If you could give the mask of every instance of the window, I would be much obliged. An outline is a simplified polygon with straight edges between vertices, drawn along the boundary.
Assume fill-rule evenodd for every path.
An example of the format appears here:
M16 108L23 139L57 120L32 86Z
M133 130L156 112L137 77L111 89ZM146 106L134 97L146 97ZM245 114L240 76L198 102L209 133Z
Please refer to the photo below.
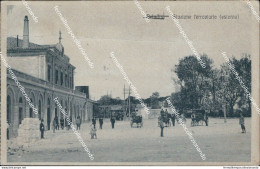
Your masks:
M23 119L23 108L21 107L19 107L19 124L21 124Z
M51 67L52 66L48 65L48 74L47 72L48 76L49 77L47 77L49 82L50 82L51 76Z
M42 109L41 111L42 105L41 104L41 100L39 100L38 109L38 117L41 121L41 113Z
M9 95L7 97L7 123L10 124L11 122L11 99Z
M19 99L19 124L21 124L23 119L23 100L21 96Z
M58 84L58 70L56 70L55 73L55 84Z
M69 83L71 89L72 87L72 78L70 76L70 85Z
M61 71L60 78L60 84L62 87L63 83L63 73Z
M68 85L68 78L66 73L65 78L65 87L69 86Z
M32 118L33 118L33 110L30 106L29 113L29 117ZM33 103L32 98L30 99L31 103Z

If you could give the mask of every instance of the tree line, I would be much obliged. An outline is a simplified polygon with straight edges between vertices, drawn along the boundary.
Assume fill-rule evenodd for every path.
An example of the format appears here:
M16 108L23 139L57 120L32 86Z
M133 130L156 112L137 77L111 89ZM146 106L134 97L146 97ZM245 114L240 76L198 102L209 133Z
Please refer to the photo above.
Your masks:
M172 102L176 109L182 112L192 109L201 109L208 110L211 116L222 116L225 112L227 117L231 117L238 116L241 111L244 116L251 116L251 102L249 98L244 90L238 81L236 76L227 63L227 62L224 63L218 68L215 67L212 59L211 59L205 54L200 56L202 60L205 64L207 66L203 69L198 62L195 56L187 56L179 60L179 62L172 70L177 76L177 78L173 78L175 85L180 85L180 91L175 92L171 94L171 98ZM236 59L233 55L230 61L237 73L237 74L251 93L251 56L248 54L243 54L240 59Z
M228 117L233 117L238 116L241 111L244 116L251 116L251 102L245 91L240 85L235 74L232 71L229 65L225 62L219 67L215 67L213 60L209 58L206 54L201 55L201 59L205 65L205 69L201 66L196 57L192 55L181 58L178 63L170 70L178 77L172 79L174 84L179 87L179 91L176 91L164 97L160 97L159 92L153 92L151 96L143 100L147 107L154 109L159 109L162 107L168 107L167 103L165 99L170 96L172 104L181 114L186 113L190 110L199 109L207 110L210 116L219 117L223 117L224 113ZM230 60L230 62L234 67L238 75L245 85L251 94L251 58L250 54L242 54L240 60L233 56ZM98 101L99 105L127 105L129 98L131 103L130 107L131 111L134 111L136 105L141 103L133 95L123 100L118 97L114 98L108 95L103 95ZM225 60L221 57L221 59Z

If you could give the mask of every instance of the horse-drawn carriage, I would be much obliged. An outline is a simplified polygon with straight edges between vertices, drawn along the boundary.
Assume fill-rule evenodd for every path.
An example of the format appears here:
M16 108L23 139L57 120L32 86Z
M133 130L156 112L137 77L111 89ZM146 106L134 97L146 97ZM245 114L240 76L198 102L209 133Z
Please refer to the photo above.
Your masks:
M165 126L168 127L170 123L170 116L168 115L160 115L158 118L158 127L161 120L163 123L165 123Z
M170 125L170 119L171 119L173 115L169 113L167 112L169 111L163 111L163 109L160 113L160 116L158 118L158 127L161 120L165 125L167 127L171 126Z
M143 125L142 115L138 115L138 114L134 112L135 113L132 113L131 117L131 121L130 124L132 129L134 123L136 123L138 129L139 126L140 128L144 126Z
M206 110L193 110L191 114L191 126L194 126L203 125L204 121L205 123L205 125L208 126L208 116L206 112L204 111Z

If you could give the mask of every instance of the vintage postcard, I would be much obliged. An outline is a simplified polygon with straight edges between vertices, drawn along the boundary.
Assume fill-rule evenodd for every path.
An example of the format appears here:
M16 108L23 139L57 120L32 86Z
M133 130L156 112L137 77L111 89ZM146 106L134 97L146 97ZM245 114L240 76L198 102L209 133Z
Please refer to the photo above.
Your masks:
M23 1L1 1L1 8L1 165L8 165L259 165L259 112L259 2L255 1L83 1Z

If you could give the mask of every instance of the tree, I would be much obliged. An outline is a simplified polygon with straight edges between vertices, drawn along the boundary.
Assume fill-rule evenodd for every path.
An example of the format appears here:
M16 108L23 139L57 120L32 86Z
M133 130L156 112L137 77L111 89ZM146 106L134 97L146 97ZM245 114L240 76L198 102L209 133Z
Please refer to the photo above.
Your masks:
M249 93L251 94L251 58L250 54L243 54L241 60L233 59L233 63L235 68L243 82ZM241 97L238 104L240 109L245 109L249 116L251 115L251 101L246 90L241 86L243 90L241 94Z
M210 78L212 71L212 65L213 61L212 60L208 58L209 57L205 54L201 56L201 60L205 63L205 68L202 67L195 56L187 56L181 59L180 60L178 65L175 65L175 72L180 82L181 86L181 100L185 100L186 104L185 103L185 108L192 109L196 108L200 108L202 103L202 98L209 92L210 88Z
M99 104L102 105L116 105L123 104L123 102L119 97L115 98L116 99L109 97L111 96L105 95L101 97L98 101Z
M157 92L152 93L152 96L150 97L151 99L151 107L152 109L156 109L160 108L159 103L159 93Z
M230 65L226 64L228 63L223 64L222 66L222 70L221 70L224 75L223 88L223 94L228 105L229 109L229 115L233 117L234 111L234 106L237 102L240 108L244 108L248 110L246 111L251 113L251 102L241 83L242 82L246 87L251 94L251 62L250 55L246 54L239 60L234 57L230 58ZM240 82L238 79L239 77L241 80ZM231 65L233 67L232 68L229 66ZM234 72L232 69L233 68Z

